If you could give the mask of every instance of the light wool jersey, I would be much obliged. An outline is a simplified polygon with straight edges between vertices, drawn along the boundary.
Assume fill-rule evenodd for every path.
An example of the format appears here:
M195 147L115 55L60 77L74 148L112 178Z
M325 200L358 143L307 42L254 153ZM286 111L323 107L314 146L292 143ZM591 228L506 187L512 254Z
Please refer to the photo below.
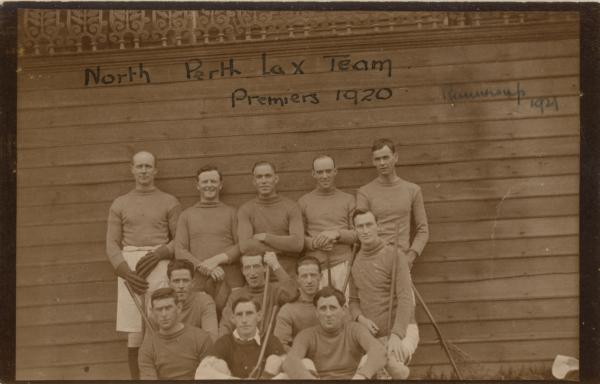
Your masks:
M412 249L420 255L428 241L429 235L428 223L422 193L419 186L399 178L394 182L383 182L378 178L357 190L357 210L370 210L376 216L379 227L379 235L387 244L395 244L396 238L396 222L399 226L399 245L404 250ZM413 218L415 231L412 243L410 243L411 229L411 217Z
M175 235L178 218L181 211L181 207L177 199L171 195L154 188L148 191L142 191L135 189L126 194L115 199L109 210L106 244L106 252L111 263L115 268L124 261L121 251L124 246L134 246L138 247L149 246L154 246L166 244L170 251L173 252L173 245L172 240Z
M184 210L179 219L175 241L175 254L177 258L186 259L198 267L202 261L221 253L227 254L229 261L228 265L223 265L229 287L241 287L244 283L239 262L240 252L237 242L237 217L235 208L231 207L220 202L198 202L193 206ZM201 275L196 273L196 279L202 279Z
M243 204L238 211L238 235L242 254L251 255L263 254L268 251L276 252L281 265L290 276L295 275L295 265L304 244L304 230L301 211L297 203L283 196L277 195L269 198L256 198ZM264 243L252 238L254 234L266 233L266 238Z
M170 335L163 335L157 332L153 334L147 333L140 349L138 358L141 380L193 380L194 378L196 369L201 361L208 353L213 344L211 338L208 333L198 328L185 325L181 330Z
M363 247L357 255L356 259L351 269L350 292L350 299L349 308L355 320L361 314L375 322L379 329L376 337L389 336L390 332L388 325L390 289L395 253L393 247L385 245L382 240L372 248ZM414 306L411 277L406 258L398 257L396 264L396 276L395 299L392 303L392 325L391 332L397 335L402 339L406 336L407 327L412 318Z
M318 320L316 315L315 308L312 301L304 301L300 299L290 303L288 303L282 306L278 314L273 334L278 338L285 347L290 346L295 336L302 330L318 324Z
M379 369L384 367L386 360L385 349L381 343L374 338L364 326L355 322L344 322L341 328L332 332L326 331L319 325L308 328L300 332L294 340L292 347L288 352L288 356L292 355L298 359L308 358L313 361L320 379L351 379L356 372L370 379ZM303 378L302 373L295 370L293 365L284 363L284 368L291 379ZM367 356L366 363L359 367L359 363L366 352Z
M352 217L355 207L355 200L353 196L337 189L328 192L320 191L316 189L300 197L298 201L303 217L305 229L305 240L304 238L305 255L316 257L321 263L323 268L327 268L326 262L329 255L330 268L349 259L351 252L351 245L356 239L356 235L353 230ZM313 248L312 241L317 235L326 230L336 230L340 232L340 237L331 251L325 251Z

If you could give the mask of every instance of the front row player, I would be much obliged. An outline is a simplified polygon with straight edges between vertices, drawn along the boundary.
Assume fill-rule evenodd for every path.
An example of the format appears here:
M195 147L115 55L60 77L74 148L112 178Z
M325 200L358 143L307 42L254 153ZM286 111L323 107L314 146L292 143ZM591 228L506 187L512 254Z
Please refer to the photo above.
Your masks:
M266 340L261 340L258 325L262 318L260 304L249 296L240 296L232 304L233 315L232 320L235 325L234 331L219 338L216 342L206 358L199 365L195 376L195 380L237 379L242 378L248 378L258 361L262 344ZM268 379L279 373L284 350L279 340L272 335L268 339L264 354L266 358L260 379Z
M151 332L146 332L139 354L138 360L140 371L140 379L145 380L190 380L194 378L194 373L199 363L207 354L212 345L212 339L207 332L199 328L183 324L179 319L181 312L181 304L178 300L176 292L171 288L160 288L151 293L151 307L152 313L158 325L158 330Z
M344 306L346 298L342 292L332 287L328 286L318 291L313 300L319 324L302 330L296 337L283 363L284 373L273 378L278 379L371 379L377 371L383 368L386 363L384 346L370 334L365 327L355 322L348 322L344 320L345 314Z

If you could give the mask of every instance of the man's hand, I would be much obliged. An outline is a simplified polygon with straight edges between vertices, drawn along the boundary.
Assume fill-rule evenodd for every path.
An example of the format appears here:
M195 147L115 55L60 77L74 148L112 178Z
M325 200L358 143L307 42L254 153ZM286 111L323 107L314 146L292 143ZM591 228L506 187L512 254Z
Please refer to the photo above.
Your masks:
M130 285L133 290L136 294L141 295L145 293L148 288L148 284L145 279L139 276L129 268L127 262L123 261L117 268L115 271L117 275L127 281Z
M219 266L215 268L214 268L211 273L210 275L213 280L217 281L221 281L224 279L225 275L225 273L223 269Z
M254 239L261 242L265 242L266 238L266 233L258 233L253 235L253 239Z
M389 338L387 348L388 352L388 356L395 356L398 362L404 363L404 357L406 356L404 344L403 346L402 341L398 335L392 333Z
M228 261L228 257L225 253L221 253L207 259L201 262L199 266L197 267L203 275L207 276L211 275L214 270L222 264Z
M418 255L417 252L412 249L409 249L406 253L409 269L412 269L413 264L415 260Z
M356 373L352 378L352 380L368 380L366 379L368 378L363 375L359 373Z
M135 270L137 274L145 279L151 272L155 268L159 261L169 259L171 255L169 249L165 245L161 245L161 246L154 250L155 251L150 251L137 262Z
M333 248L333 246L337 241L339 239L340 235L339 231L335 230L327 230L320 233L314 238L313 242L313 246L318 249L329 251Z
M267 264L274 271L280 268L281 267L278 260L276 255L274 252L268 251L267 253L266 251L263 259L265 264Z
M360 314L356 321L364 325L369 331L372 335L376 335L379 330L378 326L371 320Z

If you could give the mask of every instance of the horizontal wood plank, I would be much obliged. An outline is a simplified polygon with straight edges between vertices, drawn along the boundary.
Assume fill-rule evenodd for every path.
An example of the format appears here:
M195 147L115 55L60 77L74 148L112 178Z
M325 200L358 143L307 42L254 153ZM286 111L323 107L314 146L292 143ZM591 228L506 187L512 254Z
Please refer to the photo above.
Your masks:
M16 314L16 323L17 327L22 328L54 324L66 324L70 323L83 324L89 322L105 322L110 321L115 322L116 314L116 302L104 302L102 303L84 303L60 305L62 304L33 307L26 307L17 309Z
M127 361L127 350L126 339L119 341L114 341L90 344L76 344L61 346L29 347L20 347L16 348L16 363L19 369L26 368L45 367L68 366L83 364L104 363L110 363Z
M32 380L131 380L128 365L125 359L123 362L94 364L78 364L70 366L52 367L41 367L22 369L18 368L16 372L16 379L21 381Z

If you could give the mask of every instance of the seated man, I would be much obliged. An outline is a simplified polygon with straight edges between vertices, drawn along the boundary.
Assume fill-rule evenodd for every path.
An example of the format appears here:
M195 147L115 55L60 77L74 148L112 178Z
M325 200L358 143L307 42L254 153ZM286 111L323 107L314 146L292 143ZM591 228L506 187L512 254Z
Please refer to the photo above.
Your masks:
M207 354L212 345L212 340L209 334L204 330L186 325L179 321L179 316L181 312L181 304L178 300L175 291L171 288L158 288L151 296L151 307L153 315L158 325L158 330L149 332L147 331L139 352L138 362L140 370L140 379L145 380L190 380L194 378L194 373L199 363Z
M180 321L185 324L203 329L210 334L213 341L218 337L218 325L215 304L212 298L204 292L197 292L192 290L193 280L193 276L195 269L194 265L190 261L183 259L176 259L170 261L167 267L167 274L170 286L176 293L179 301L182 305L182 309L180 317Z
M354 319L363 325L387 347L387 360L386 371L394 380L405 380L409 374L409 369L406 365L410 360L417 347L419 339L418 329L414 316L415 304L408 261L408 257L403 253L396 256L393 247L386 244L378 234L379 226L372 212L357 210L353 216L354 225L361 243L361 248L351 269L350 292L350 310ZM394 290L394 300L390 301L390 287L393 283ZM396 270L392 267L396 264Z
M342 292L332 287L328 286L318 291L313 300L319 324L303 330L296 336L283 364L284 374L278 375L274 379L369 379L380 369L385 366L385 349L382 344L373 337L365 327L355 322L344 321L345 312L343 307L345 303L345 297Z
M313 299L319 288L319 283L321 279L321 268L320 261L314 257L310 256L305 256L298 260L296 269L299 292L298 298L294 301L283 305L278 313L274 330L274 334L280 341L286 351L291 347L293 339L301 330L318 324L318 320L314 310Z
M262 316L266 319L270 319L272 310L275 305L281 306L294 299L297 294L297 288L295 283L281 266L275 253L266 251L263 262L263 256L259 255L245 255L241 257L242 273L246 281L246 285L239 289L232 291L223 311L219 328L219 337L234 331L235 325L232 320L233 316L233 311L232 304L238 298L242 296L248 296L262 304L265 287L265 264L270 267L277 278L279 282L269 282L266 305L262 309ZM261 324L261 333L263 333L267 320Z
M265 340L261 340L258 325L262 318L259 303L248 296L240 296L232 303L233 313L232 320L236 327L233 333L224 335L217 340L208 354L198 367L195 378L197 380L233 379L248 378L253 373L253 378L267 379L271 378L280 371L283 352L283 347L277 338L272 336ZM256 369L262 345L266 341L265 353L260 367Z

